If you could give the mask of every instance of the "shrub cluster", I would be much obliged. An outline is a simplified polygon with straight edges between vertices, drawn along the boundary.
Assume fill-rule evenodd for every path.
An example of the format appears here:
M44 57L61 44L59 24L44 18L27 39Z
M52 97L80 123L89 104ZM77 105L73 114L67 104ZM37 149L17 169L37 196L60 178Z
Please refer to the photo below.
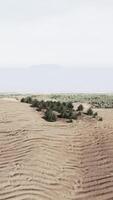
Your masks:
M25 97L27 98L23 98L22 97L21 102L26 103L27 103L31 104L32 102L32 98L30 97Z
M22 98L21 101L22 102L28 103L32 105L30 106L36 108L37 111L43 111L44 113L44 119L46 119L48 121L53 122L51 121L56 121L58 117L60 118L69 119L71 121L73 119L77 119L77 116L80 115L80 111L74 111L73 107L72 102L68 102L52 101L42 101L44 100L38 101L37 99L33 99L30 97L25 97L27 98ZM78 109L81 110L81 109L82 108Z
M72 122L72 120L77 120L78 116L82 115L83 113L87 115L89 115L93 117L94 119L97 115L97 113L93 113L93 110L90 108L84 113L84 108L82 104L79 105L77 109L78 110L74 110L72 102L68 102L52 101L44 101L42 100L40 101L36 99L32 99L31 97L21 98L21 102L29 103L31 106L32 107L36 108L37 111L40 111L44 112L44 119L50 122L56 121L59 118L67 119L67 122Z

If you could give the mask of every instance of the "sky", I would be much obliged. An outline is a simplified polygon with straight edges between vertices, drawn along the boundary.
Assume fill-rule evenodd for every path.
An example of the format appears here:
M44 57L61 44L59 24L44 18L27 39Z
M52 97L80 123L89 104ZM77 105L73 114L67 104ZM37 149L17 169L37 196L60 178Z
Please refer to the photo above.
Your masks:
M3 92L8 92L13 93L11 92L28 93L82 93L113 93L113 69L111 68L90 68L92 67L86 68L73 68L75 67L70 68L68 67L66 68L62 66L58 65L38 65L40 66L35 66L23 68L1 68L0 71L0 91Z
M74 91L108 91L108 92L113 90L111 86L113 83L110 72L113 74L113 0L17 0L0 0L0 91L25 91L27 90L48 92L59 91L65 92ZM73 81L72 78L77 72L78 74L78 81L81 77L80 74L81 73L83 77L86 77L88 73L91 73L92 79L88 77L83 79L83 82L77 82L75 77ZM50 74L54 72L53 76L59 76L59 70L61 74L63 82L61 88L61 79L55 78L50 82L50 77L45 74ZM35 82L39 86L43 78L44 77L46 84L37 88L32 83ZM23 82L20 83L16 82L18 73L23 77ZM40 77L36 80L34 72L37 67L37 78L39 73ZM31 86L27 82L31 78ZM25 88L24 80L25 79L27 84ZM70 74L68 78L68 85L67 82L67 75ZM7 74L7 82L3 82L6 78ZM96 72L92 75L91 70ZM29 75L29 69L32 71ZM99 79L96 84L96 78ZM102 84L98 85L100 80ZM98 73L101 76L98 78ZM105 82L107 76L107 82ZM80 68L80 73L78 72ZM97 73L101 70L101 72Z

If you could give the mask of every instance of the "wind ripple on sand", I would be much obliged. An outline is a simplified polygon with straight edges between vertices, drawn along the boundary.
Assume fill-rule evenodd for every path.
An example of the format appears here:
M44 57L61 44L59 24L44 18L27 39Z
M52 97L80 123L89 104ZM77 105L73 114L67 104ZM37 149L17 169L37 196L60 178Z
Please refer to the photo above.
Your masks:
M27 105L14 102L1 101L0 104L0 174L0 200L67 200L113 200L113 129L96 124L96 122L79 122L71 125L67 124L62 124L61 122L49 124L41 119L39 114L34 111Z

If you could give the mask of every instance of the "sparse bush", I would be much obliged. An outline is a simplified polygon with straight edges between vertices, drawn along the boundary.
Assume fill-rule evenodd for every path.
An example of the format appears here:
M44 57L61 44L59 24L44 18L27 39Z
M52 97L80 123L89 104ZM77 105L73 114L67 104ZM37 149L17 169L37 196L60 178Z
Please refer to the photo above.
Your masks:
M82 104L80 104L77 109L77 111L83 111L84 108Z
M22 98L21 101L23 104L25 102L25 98Z
M32 102L32 98L30 97L26 97L25 99L25 103L31 104Z
M37 99L34 99L32 102L31 107L37 107L38 106L38 102Z
M57 120L57 117L55 113L50 109L46 111L45 114L44 119L45 119L50 122L53 122Z
M44 119L46 119L48 121L52 122L57 120L57 118L62 118L67 119L71 121L72 119L77 120L78 116L85 114L93 117L94 119L97 115L97 112L92 113L94 112L93 111L90 106L89 108L84 108L82 104L79 105L76 111L74 110L72 102L68 101L70 102L50 101L45 101L43 100L39 101L36 99L32 99L32 97L28 96L30 97L23 98L22 97L21 102L23 102L31 104L31 107L35 107L37 111L43 111L44 114L45 112ZM97 120L102 121L102 119L101 118L97 118Z
M67 119L72 119L72 116L73 114L71 110L67 110L64 108L65 109L61 112L61 116L59 117Z
M72 102L68 102L66 106L67 106L68 109L73 109L73 105Z

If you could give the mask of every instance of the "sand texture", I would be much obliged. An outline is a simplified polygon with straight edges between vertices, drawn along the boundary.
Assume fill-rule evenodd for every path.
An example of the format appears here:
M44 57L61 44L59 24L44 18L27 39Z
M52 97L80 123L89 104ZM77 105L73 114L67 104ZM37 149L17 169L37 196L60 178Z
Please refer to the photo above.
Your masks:
M17 102L0 100L0 200L113 200L113 124L113 110L103 110L99 113L106 119L102 122L98 122L95 120L89 120L85 119L82 121L78 121L71 124L68 124L64 122L58 122L50 123L43 120L38 112L34 111L29 105Z

